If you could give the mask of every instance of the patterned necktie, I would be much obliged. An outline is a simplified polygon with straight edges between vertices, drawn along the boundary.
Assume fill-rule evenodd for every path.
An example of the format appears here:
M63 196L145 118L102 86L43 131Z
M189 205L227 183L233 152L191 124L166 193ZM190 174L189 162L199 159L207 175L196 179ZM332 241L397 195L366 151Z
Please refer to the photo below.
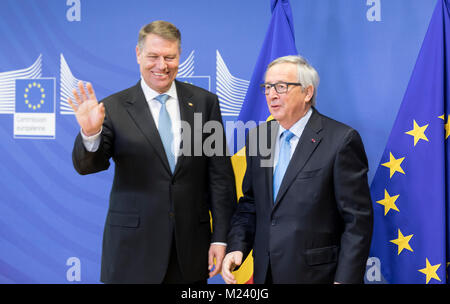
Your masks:
M158 129L166 154L172 173L174 172L175 164L175 158L172 147L173 141L172 125L170 117L166 107L166 103L169 96L166 94L161 94L154 98L161 103L161 107L159 115L158 125Z
M291 154L290 140L294 135L290 130L286 130L281 134L280 141L280 145L278 161L277 165L274 172L273 181L273 193L274 203L275 203L278 192L285 173L287 168L290 161L290 152Z

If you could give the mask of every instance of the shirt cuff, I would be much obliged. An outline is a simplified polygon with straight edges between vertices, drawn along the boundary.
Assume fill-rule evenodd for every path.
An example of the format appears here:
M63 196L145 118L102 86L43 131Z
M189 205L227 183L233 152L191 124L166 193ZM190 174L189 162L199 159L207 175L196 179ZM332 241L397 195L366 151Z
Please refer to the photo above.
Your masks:
M216 245L221 245L226 247L227 245L227 243L221 242L214 242L210 244L213 245L213 244Z
M83 141L83 144L87 151L91 152L95 152L97 151L100 144L101 139L100 136L102 131L102 127L101 130L96 134L91 136L87 136L83 133L82 129L80 129L80 133Z

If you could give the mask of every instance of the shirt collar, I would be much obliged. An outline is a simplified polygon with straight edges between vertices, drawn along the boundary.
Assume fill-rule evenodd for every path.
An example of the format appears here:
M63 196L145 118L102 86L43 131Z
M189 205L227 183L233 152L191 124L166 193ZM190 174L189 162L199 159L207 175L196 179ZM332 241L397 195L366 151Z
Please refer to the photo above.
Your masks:
M152 100L159 95L162 95L158 92L154 90L147 85L142 77L140 83L145 97L147 101L148 102ZM161 94L166 94L168 95L172 98L177 99L177 92L176 88L175 81L173 81L168 91L163 93Z
M289 130L298 138L300 138L301 134L302 134L304 129L312 114L312 108L310 107L306 114L295 123ZM278 139L280 136L286 129L279 125Z

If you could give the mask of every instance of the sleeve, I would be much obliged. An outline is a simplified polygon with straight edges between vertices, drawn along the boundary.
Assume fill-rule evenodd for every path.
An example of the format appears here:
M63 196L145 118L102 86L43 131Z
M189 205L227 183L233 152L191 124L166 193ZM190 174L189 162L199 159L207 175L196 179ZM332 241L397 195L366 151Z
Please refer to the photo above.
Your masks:
M86 148L81 132L76 137L72 153L72 159L75 170L80 174L83 175L94 173L108 169L110 165L109 160L113 154L113 150L114 136L112 124L110 117L108 113L108 109L105 105L105 119L102 126L102 130L98 140L98 148L94 150L95 147L87 147L92 148L91 152Z
M85 149L90 152L94 152L97 151L101 141L101 139L102 127L101 129L97 134L90 136L84 135L84 133L83 133L81 128L80 133L80 134L82 138Z
M227 252L238 251L243 252L243 261L245 259L252 249L255 237L256 219L256 211L253 191L252 178L252 157L249 156L248 146L248 137L246 143L246 161L247 165L242 185L243 196L239 200L236 210L232 218L230 231L228 235L228 241Z
M344 230L342 236L337 268L335 277L335 281L341 283L362 283L363 281L366 264L369 253L373 226L373 213L369 187L367 178L368 164L366 155L361 138L355 130L351 129L347 134L343 143L337 153L334 166L334 181L335 195L338 209L344 222Z
M215 130L215 132L220 132L219 136L223 145L222 147L217 147L216 153L208 157L208 188L210 205L213 222L213 232L211 242L226 242L227 235L230 223L230 219L236 207L236 194L234 174L226 142L227 144L218 100L216 95L208 119L208 120L218 122L220 126L219 130Z

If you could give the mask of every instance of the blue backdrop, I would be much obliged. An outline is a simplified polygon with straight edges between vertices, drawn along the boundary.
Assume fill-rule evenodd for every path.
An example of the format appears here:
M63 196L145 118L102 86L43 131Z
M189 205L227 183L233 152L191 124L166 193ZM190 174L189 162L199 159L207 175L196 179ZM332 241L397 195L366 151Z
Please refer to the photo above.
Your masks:
M219 95L225 121L236 119L270 20L270 1L256 0L250 1L230 0L224 1L138 0L124 1L88 0L1 0L0 5L0 247L0 283L95 283L99 281L101 245L113 169L93 175L79 176L72 167L71 152L74 139L80 129L65 99L78 79L92 82L99 99L135 84L139 78L135 49L139 28L151 21L161 19L174 23L182 31L182 49L180 79L200 85ZM373 178L406 88L437 0L291 0L297 49L318 70L321 80L318 90L317 108L320 112L355 127L363 138L370 165L369 182Z

